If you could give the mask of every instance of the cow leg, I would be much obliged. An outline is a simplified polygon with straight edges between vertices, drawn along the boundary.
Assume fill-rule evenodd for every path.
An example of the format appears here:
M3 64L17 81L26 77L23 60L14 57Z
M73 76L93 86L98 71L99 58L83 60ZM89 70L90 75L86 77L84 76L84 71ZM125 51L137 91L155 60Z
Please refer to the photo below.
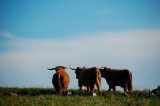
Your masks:
M132 91L133 90L128 87L128 91Z
M82 87L81 85L79 90L82 91Z
M56 87L56 90L59 95L62 95L63 89L60 87Z
M88 93L90 93L90 87L88 85L87 88Z
M79 79L78 84L80 88L79 90L82 91L82 84L80 80Z
M128 91L132 91L131 88L128 87Z
M96 84L100 95L102 95L102 93L101 86L102 88L101 84ZM94 87L94 86L93 85L93 87Z
M62 92L62 94L64 94L66 90L66 87L63 87Z
M91 91L92 94L94 91L94 85L90 85Z
M127 87L124 87L124 92L127 92Z
M54 85L56 90L57 94L62 95L62 89L58 86Z
M113 91L116 92L116 88L117 87L113 86Z
M62 95L62 89L58 89L57 92L59 95Z
M124 92L127 92L127 84L125 84L124 88Z
M132 86L130 82L128 84L128 91L132 91Z
M112 87L110 85L108 91L111 91Z

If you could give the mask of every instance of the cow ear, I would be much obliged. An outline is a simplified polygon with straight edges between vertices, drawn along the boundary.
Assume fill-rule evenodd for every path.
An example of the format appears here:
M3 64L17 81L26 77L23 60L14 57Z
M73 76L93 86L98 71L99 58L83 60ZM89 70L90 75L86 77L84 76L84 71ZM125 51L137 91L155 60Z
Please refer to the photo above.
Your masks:
M109 69L106 67L104 67L104 69Z
M78 71L80 68L81 67L77 67Z
M62 67L62 69L66 69L66 67Z

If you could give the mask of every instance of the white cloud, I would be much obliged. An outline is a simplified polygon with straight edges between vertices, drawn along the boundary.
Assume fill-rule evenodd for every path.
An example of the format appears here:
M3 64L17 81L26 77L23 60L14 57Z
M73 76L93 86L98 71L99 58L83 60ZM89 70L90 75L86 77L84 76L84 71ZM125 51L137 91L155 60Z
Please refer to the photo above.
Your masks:
M15 37L11 34L7 32L0 32L0 37L3 37L11 39L15 39L17 37Z
M53 67L59 65L71 65L71 67L82 66L86 65L90 67L93 66L101 67L102 66L108 66L112 68L127 68L131 70L133 74L134 85L140 85L141 81L144 80L144 86L147 85L154 87L151 85L157 86L157 80L159 77L159 71L160 67L155 64L160 61L160 46L159 42L160 36L160 30L135 30L137 31L116 32L110 33L106 32L94 34L84 34L80 36L82 37L76 38L72 38L64 40L56 40L52 39L48 40L38 39L14 39L6 41L5 40L4 47L9 45L12 50L7 52L0 52L0 72L1 70L0 79L0 85L5 85L26 86L51 86L52 88L51 79L53 72L49 72L45 67ZM77 80L75 80L75 76L74 72L68 69L67 71L71 78L71 82L68 88L78 88ZM105 81L102 88L106 88L107 85ZM152 80L145 80L149 75ZM147 74L141 77L143 72ZM153 69L152 71L149 69Z

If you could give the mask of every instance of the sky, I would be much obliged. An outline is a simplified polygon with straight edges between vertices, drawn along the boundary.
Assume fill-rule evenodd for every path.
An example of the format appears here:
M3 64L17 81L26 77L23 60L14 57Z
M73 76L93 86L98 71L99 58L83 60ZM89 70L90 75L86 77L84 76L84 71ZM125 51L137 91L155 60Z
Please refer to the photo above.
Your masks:
M103 66L109 67L115 69L128 69L132 72L133 78L133 90L153 89L160 85L160 42L160 0L78 0L12 0L0 0L0 86L3 87L53 87L52 82L52 77L55 72L47 70L47 68L52 68L59 65L66 66L70 65L70 67L75 68L79 66L95 67L99 68ZM66 68L66 72L70 75L70 83L68 88L78 89L78 82L75 75L75 71ZM102 89L108 89L108 85L103 77L102 80ZM119 86L118 90L122 90Z

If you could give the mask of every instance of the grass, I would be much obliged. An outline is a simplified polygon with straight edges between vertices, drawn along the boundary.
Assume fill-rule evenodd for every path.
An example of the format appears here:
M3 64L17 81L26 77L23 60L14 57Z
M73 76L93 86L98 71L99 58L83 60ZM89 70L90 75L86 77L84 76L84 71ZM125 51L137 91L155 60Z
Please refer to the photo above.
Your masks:
M124 92L117 91L116 93L110 92L104 90L103 92L103 96L98 96L92 97L91 95L87 95L86 91L83 91L81 92L77 90L73 89L66 90L72 92L72 95L59 96L57 95L56 94L55 90L51 88L6 88L0 87L0 106L4 106L17 105L15 106L24 105L56 105L54 106L61 105L65 106L72 105L76 105L78 106L85 105L89 106L96 105L94 106L99 105L103 106L106 105L138 105L151 106L149 105L158 106L160 105L160 94L154 94L150 91L145 90L141 91L126 92L128 93L126 94L122 93ZM11 93L14 93L14 95L9 94ZM98 95L98 91L94 91L97 93Z

